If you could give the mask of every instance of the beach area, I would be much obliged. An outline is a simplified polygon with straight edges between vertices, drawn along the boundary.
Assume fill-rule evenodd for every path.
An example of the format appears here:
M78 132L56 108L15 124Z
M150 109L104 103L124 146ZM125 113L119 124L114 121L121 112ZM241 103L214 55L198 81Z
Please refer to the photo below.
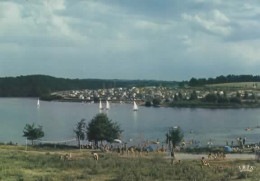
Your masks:
M63 148L64 149L49 147L34 147L28 146L26 151L26 146L4 145L0 145L0 162L1 160L0 178L6 180L88 180L92 181L97 180L116 180L120 181L137 180L199 180L203 179L210 180L235 180L239 179L250 180L254 180L260 178L260 164L254 158L254 154L227 154L225 159L208 159L206 154L198 154L176 153L176 160L167 159L167 153L157 152L159 153L145 153L133 155L129 155L113 152L101 152L98 150ZM206 162L210 166L203 166L202 157L205 157ZM94 158L94 153L98 154L98 159Z

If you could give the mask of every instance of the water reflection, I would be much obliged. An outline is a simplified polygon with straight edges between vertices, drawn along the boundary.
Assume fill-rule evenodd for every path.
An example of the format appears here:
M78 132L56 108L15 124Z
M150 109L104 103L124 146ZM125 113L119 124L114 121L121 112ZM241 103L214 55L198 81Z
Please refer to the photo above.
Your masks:
M138 115L137 111L133 111L133 118L134 122L136 122L138 118L139 117L137 117Z

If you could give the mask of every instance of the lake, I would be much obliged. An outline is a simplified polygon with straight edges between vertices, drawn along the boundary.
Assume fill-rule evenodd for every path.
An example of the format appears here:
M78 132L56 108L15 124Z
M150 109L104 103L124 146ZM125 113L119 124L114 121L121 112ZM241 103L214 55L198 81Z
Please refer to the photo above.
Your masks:
M247 142L260 142L260 129L255 128L260 122L260 109L212 109L190 108L165 108L143 107L139 106L139 111L135 112L131 109L134 107L130 104L115 104L111 103L111 110L105 111L110 119L119 123L121 127L124 131L122 135L123 142L131 139L135 144L141 140L156 140L158 137L160 141L165 141L165 134L169 127L179 126L184 130L185 140L199 140L202 145L206 145L211 138L213 143L225 145L226 139L229 143L237 137L247 138ZM41 140L56 141L71 139L75 137L73 131L77 122L84 118L89 122L99 111L98 104L64 102L49 102L41 101L39 110L37 107L37 99L29 98L0 98L0 119L1 123L0 132L0 142L7 142L11 141L20 144L25 144L25 139L23 136L23 129L26 123L35 123L42 126L46 136ZM253 128L251 131L244 131L248 127Z

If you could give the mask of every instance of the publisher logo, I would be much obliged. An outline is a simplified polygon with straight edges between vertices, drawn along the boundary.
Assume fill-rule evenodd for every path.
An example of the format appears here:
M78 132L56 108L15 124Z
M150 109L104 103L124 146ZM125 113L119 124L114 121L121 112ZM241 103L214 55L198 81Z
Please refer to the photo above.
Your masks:
M249 165L241 165L243 166L238 166L240 172L252 172L254 169L254 167Z

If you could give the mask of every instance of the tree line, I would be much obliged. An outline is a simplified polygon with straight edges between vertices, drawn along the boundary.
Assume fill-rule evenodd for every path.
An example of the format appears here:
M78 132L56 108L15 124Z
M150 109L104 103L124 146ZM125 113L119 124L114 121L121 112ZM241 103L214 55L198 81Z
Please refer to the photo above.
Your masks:
M72 131L74 132L78 142L78 146L80 146L80 141L82 141L86 139L93 142L97 146L99 141L106 141L111 143L112 142L120 137L120 135L123 131L117 123L109 119L106 114L102 113L98 114L87 124L85 119L81 119L76 125L75 129ZM34 141L40 139L45 136L42 125L37 127L34 123L30 124L26 124L23 131L23 136L30 140L32 145L34 145Z
M0 97L39 97L50 94L51 92L69 90L92 89L103 89L121 87L134 87L155 86L176 86L178 82L172 81L168 81L146 80L130 80L108 79L72 79L58 78L50 76L44 75L27 75L29 76L6 77L0 78Z
M208 84L228 83L239 82L260 82L260 76L258 75L255 76L251 75L230 75L224 76L222 75L215 78L207 78L209 79L204 78L200 78L196 79L197 78L191 78L189 82L188 83L189 86L202 86Z
M189 86L202 86L208 84L224 83L237 82L260 82L260 76L246 75L232 75L224 76L222 75L215 78L197 78L191 78L189 82L184 81L182 82L170 81L148 80L130 80L108 79L74 79L58 78L46 75L27 75L29 76L5 77L0 78L0 97L38 97L45 96L51 93L51 92L69 90L92 89L104 89L122 87L139 87L152 86L175 87L181 87L188 83Z
M81 119L76 125L73 131L78 142L78 147L81 147L81 141L86 140L93 142L96 147L98 147L98 143L104 141L111 143L115 141L115 140L119 140L123 131L118 123L114 122L110 119L109 119L107 115L103 113L100 113L93 117L91 121L87 124L85 119ZM30 140L32 145L34 145L35 140L38 140L44 137L44 133L43 128L42 126L37 126L33 123L31 124L26 124L23 130L23 137L25 137L29 140ZM183 132L179 127L176 128L170 127L166 134L166 143L170 142L173 147L177 146L183 138L184 137Z

